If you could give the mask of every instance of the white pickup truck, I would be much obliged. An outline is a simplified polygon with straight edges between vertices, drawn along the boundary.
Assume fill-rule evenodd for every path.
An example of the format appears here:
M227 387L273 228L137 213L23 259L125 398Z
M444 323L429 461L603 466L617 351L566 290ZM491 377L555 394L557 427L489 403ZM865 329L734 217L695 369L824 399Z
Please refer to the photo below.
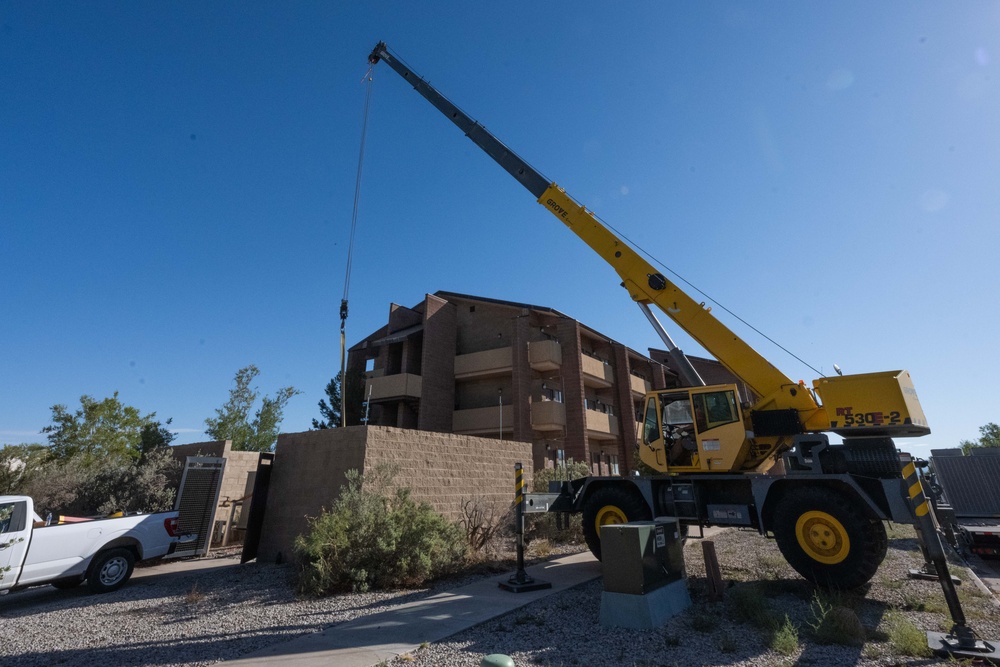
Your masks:
M86 580L91 592L102 593L117 590L129 580L136 562L161 557L172 553L180 541L187 541L196 537L178 534L177 511L96 519L69 519L49 525L35 513L32 498L25 496L0 496L0 593L48 583L58 588L72 588Z

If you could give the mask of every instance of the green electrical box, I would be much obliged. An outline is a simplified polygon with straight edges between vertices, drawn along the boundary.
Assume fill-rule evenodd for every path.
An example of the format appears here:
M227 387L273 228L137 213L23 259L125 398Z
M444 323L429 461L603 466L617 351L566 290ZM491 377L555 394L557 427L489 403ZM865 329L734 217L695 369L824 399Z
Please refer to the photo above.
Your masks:
M601 546L604 587L605 592L637 595L645 595L666 585L684 578L683 544L677 520L671 517L659 517L651 521L606 525L601 528Z

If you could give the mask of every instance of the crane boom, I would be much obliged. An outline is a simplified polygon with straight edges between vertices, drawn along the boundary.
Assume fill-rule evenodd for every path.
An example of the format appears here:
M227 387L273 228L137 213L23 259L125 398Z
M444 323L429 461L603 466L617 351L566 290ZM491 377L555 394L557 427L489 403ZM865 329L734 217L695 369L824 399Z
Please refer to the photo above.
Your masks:
M758 395L749 415L747 438L731 461L755 465L766 457L788 448L788 437L803 432L832 431L844 436L923 435L929 431L907 371L900 370L839 377L824 377L813 381L813 390L794 382L710 313L711 309L691 298L562 189L548 179L399 60L380 41L368 57L370 65L383 61L465 133L471 140L535 196L537 200L610 265L617 272L632 299L641 305L654 304ZM818 403L817 395L823 396L825 406ZM750 448L757 453L748 457Z
M768 396L784 387L796 385L790 379L712 315L704 305L695 301L659 272L597 219L592 213L572 199L563 189L551 182L493 135L482 125L470 117L388 51L385 43L379 43L368 58L372 65L382 60L407 81L425 98L457 126L478 146L537 198L536 199L615 269L633 300L643 304L654 304L760 396Z

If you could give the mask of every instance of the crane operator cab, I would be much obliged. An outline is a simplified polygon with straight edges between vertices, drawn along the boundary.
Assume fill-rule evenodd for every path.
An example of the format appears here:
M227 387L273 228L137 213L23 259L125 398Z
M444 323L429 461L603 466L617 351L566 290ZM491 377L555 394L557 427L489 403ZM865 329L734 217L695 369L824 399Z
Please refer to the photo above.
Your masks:
M746 434L735 385L717 385L650 393L646 396L640 443L640 460L660 472L725 472L731 470L746 440Z

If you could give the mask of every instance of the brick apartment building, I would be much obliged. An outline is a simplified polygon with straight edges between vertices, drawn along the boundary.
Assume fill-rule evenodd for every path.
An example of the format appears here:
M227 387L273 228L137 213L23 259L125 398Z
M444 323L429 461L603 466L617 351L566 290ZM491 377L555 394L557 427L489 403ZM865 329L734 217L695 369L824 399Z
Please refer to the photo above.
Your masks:
M534 467L552 466L560 457L589 463L595 474L626 474L635 468L636 420L643 395L650 390L680 386L678 376L667 365L636 352L564 314L550 308L439 291L412 308L392 304L387 325L350 348L348 359L348 376L365 377L364 393L368 401L368 424L509 439L532 443Z

